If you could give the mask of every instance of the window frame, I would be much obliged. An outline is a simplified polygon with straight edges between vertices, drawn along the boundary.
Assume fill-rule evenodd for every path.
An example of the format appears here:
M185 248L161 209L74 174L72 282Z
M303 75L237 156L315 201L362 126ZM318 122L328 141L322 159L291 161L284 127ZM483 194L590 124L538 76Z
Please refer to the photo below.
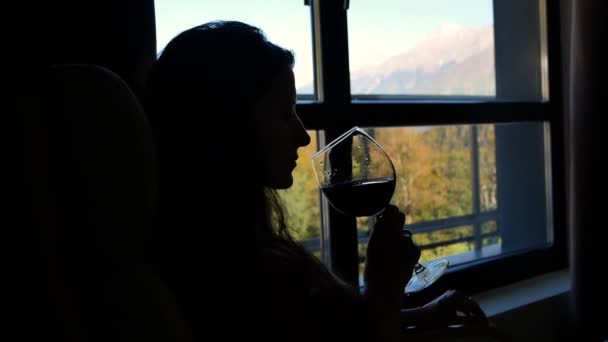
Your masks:
M300 97L296 108L306 128L318 131L320 144L332 140L353 126L370 127L383 127L539 122L547 124L551 139L550 153L551 193L552 209L549 213L553 229L553 244L546 248L509 253L452 267L424 296L433 296L449 287L473 294L545 273L565 268L567 264L565 163L564 156L564 118L562 92L562 77L560 45L560 18L558 2L538 0L546 22L539 21L546 29L546 46L541 47L548 55L547 71L550 76L547 84L543 84L543 94L547 91L551 96L541 101L499 101L480 98L458 98L433 101L423 99L401 100L388 99L376 101L351 100L348 45L347 14L348 1L309 0L304 2L311 8L311 24L313 32L313 44L316 100ZM319 193L321 199L322 235L330 239L320 239L325 260L332 270L349 283L358 286L359 272L358 236L355 218L346 217L336 212ZM513 1L511 6L517 6L518 1ZM496 4L499 0L494 0L496 21Z

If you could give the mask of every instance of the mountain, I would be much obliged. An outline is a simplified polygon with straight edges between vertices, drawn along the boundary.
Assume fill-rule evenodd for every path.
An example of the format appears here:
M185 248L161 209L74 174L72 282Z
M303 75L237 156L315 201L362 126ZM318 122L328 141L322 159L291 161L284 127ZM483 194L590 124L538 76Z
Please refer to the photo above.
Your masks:
M351 94L393 94L436 95L495 95L493 27L469 28L449 24L442 26L428 34L421 42L405 52L389 58L376 66L367 67L351 72ZM299 92L310 91L311 87L303 87Z

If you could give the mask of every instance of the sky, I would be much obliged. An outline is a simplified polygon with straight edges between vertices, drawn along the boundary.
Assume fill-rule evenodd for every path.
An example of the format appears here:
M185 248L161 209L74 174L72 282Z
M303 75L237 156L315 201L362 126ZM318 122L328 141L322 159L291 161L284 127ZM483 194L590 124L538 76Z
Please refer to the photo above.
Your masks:
M493 25L492 0L350 0L350 7L348 12L349 48L350 69L354 71L365 66L378 64L394 55L401 53L424 39L425 35L444 24L454 24L465 27L477 27ZM170 39L185 29L213 20L239 20L259 27L266 33L269 40L279 45L294 51L296 56L296 63L294 70L296 77L296 87L301 87L311 82L313 78L312 57L311 17L310 7L304 5L304 0L155 0L156 12L157 46L159 53Z

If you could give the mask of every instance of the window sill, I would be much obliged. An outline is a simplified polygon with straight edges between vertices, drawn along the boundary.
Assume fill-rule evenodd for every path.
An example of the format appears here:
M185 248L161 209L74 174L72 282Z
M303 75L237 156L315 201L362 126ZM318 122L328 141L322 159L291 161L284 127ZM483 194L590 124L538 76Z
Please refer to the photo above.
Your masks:
M570 290L570 276L569 269L563 269L519 282L478 294L472 297L477 301L488 317L490 317L504 313L532 303L538 302L551 297L564 293Z
M482 247L481 251L471 251L448 256L444 258L449 259L449 264L452 265L457 266L472 262L478 261L483 259L501 255L503 253L501 244L495 244L491 245Z

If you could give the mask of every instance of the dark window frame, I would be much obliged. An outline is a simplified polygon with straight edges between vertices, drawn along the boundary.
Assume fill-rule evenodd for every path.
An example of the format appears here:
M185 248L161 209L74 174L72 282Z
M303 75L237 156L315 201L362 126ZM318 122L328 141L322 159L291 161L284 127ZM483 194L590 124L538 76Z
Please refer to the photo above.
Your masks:
M508 284L534 276L565 268L567 264L565 164L564 157L564 125L560 44L560 25L559 2L545 1L546 35L549 82L545 87L550 95L547 99L539 101L520 100L498 101L481 98L436 99L380 99L372 101L351 101L348 59L347 8L342 1L310 0L313 33L316 100L304 96L296 107L306 129L319 131L320 142L330 141L352 126L375 127L540 122L548 124L551 139L550 158L552 201L553 244L546 248L505 254L453 267L427 294L431 296L447 287L456 288L469 293L475 293ZM328 245L322 245L326 260L331 268L345 280L354 285L358 284L358 237L355 219L341 216L322 199L323 236L331 236ZM497 11L495 2L495 16L500 15ZM518 1L514 1L512 6L517 6Z

